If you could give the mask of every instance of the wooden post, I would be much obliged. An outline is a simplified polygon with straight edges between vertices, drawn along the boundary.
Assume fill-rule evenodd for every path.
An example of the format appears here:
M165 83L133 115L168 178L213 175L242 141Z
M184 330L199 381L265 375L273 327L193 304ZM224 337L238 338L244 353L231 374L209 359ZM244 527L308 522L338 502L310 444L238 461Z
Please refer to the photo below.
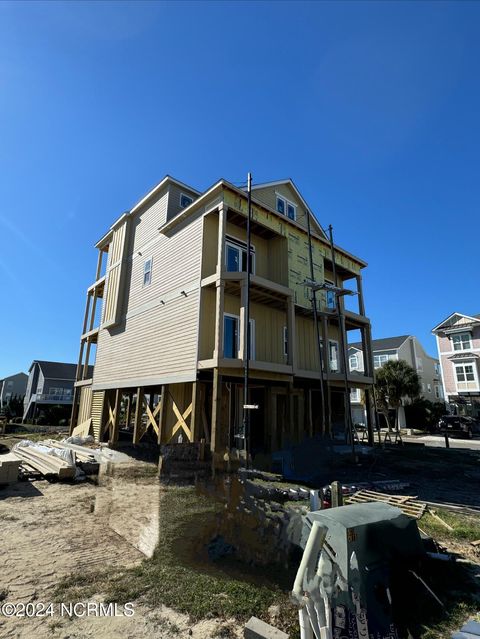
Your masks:
M221 408L222 386L222 377L219 373L219 368L214 368L213 375L213 384L212 407L212 414L211 437L210 446L212 453L217 452L218 445L220 437L221 419Z
M322 319L322 336L323 350L322 348L323 361L326 383L326 393L324 394L326 403L326 427L324 430L323 434L330 436L332 435L332 424L331 401L331 391L329 379L330 368L329 363L328 325L328 320L324 313Z
M277 393L271 392L270 395L270 411L271 419L270 423L271 433L271 451L273 452L277 450L278 448L277 423L278 416L277 415Z
M137 397L136 402L135 417L133 439L133 443L138 444L140 440L141 436L141 423L143 411L143 407L144 389L139 387L137 390Z
M340 482L334 481L331 485L331 507L338 507L343 505L343 497L342 486Z
M109 444L115 444L118 440L118 435L120 419L120 413L122 394L121 390L117 388L115 397L114 414L114 422L112 426L110 441Z
M198 441L198 435L200 416L199 412L200 406L200 392L199 383L196 381L192 383L192 408L190 424L190 428L191 432L192 442Z
M287 388L286 403L287 401L287 420L289 437L291 443L295 443L294 422L294 410L293 391L293 387L292 383L288 383Z
M129 428L131 420L132 397L132 393L130 391L127 396L127 402L125 420L125 424L127 429Z
M219 209L218 239L217 250L216 281L216 294L215 317L215 332L214 359L218 360L223 357L223 333L224 295L225 285L222 279L222 273L224 269L225 235L227 207L222 204Z
M168 401L168 385L163 385L161 392L161 406L159 418L159 424L158 443L162 445L165 431L165 424L167 411Z
M359 273L356 277L357 287L358 296L359 310L360 315L365 316L365 308L363 292L362 281L362 277Z

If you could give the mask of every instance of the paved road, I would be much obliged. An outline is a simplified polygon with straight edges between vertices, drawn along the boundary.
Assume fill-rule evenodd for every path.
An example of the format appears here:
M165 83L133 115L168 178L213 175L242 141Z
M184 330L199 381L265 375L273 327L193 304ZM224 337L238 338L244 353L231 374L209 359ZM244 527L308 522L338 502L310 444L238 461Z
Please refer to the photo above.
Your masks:
M403 436L402 439L408 442L421 442L430 447L440 447L445 448L445 439L443 435L430 435L426 436ZM466 439L449 437L450 447L453 448L458 448L474 450L480 450L480 437L477 436L470 440Z

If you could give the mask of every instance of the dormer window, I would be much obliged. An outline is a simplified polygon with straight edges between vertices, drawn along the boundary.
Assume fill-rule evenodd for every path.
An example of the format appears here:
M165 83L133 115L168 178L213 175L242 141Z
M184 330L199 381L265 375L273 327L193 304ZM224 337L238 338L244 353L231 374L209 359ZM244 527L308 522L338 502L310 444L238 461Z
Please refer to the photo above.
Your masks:
M458 351L467 350L471 348L471 337L469 333L460 333L452 335L452 342L454 351Z
M185 208L188 206L193 202L193 198L185 194L181 193L180 196L180 204L181 208Z
M296 219L296 205L291 202L285 198L281 196L277 195L276 200L276 208L277 212L288 217L289 219L294 220Z

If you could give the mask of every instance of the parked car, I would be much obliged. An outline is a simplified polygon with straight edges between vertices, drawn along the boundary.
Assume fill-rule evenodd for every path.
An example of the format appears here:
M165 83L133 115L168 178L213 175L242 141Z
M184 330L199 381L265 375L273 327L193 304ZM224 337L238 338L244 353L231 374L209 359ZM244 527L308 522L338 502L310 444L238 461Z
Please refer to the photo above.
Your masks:
M439 431L443 433L463 435L468 438L472 438L474 434L480 433L480 424L478 421L471 417L455 415L445 415L440 418L437 427Z

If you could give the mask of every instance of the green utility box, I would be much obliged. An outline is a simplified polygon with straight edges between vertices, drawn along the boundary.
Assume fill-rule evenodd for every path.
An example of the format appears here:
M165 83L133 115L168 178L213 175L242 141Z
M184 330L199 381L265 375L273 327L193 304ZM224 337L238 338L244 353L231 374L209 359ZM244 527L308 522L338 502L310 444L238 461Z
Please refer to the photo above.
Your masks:
M322 597L329 602L331 614L331 630L333 639L396 639L400 637L402 610L412 592L411 585L416 579L411 572L416 570L424 552L416 521L408 517L400 509L383 503L374 502L363 504L354 504L310 513L305 517L301 545L305 547L313 522L317 521L327 531L320 555L315 558Z

